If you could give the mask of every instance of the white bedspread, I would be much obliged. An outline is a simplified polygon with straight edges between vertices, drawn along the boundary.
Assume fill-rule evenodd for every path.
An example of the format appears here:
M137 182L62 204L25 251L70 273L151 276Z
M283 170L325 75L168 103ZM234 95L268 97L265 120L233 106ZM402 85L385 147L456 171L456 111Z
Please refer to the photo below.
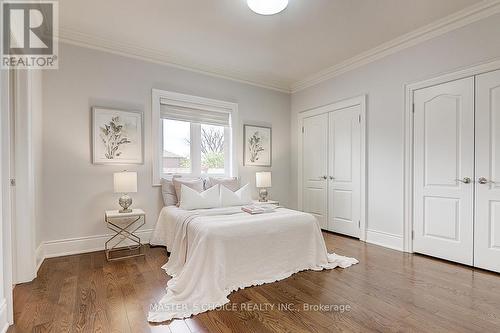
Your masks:
M332 254L328 254L320 228L315 218L310 214L282 208L268 214L252 215L242 212L240 207L234 207L191 211L187 211L174 207L168 207L163 209L151 240L152 245L165 245L171 253L168 263L162 267L173 278L167 283L166 295L152 307L148 317L149 322L160 322L176 318L183 318L215 308L229 302L228 296L232 291L251 286L277 281L303 270L319 270L340 267L344 268L359 262L355 259Z

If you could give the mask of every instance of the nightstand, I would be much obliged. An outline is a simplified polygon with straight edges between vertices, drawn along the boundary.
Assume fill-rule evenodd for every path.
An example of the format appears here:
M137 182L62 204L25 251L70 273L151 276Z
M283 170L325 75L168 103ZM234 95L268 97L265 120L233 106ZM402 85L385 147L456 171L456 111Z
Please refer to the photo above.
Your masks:
M261 202L258 200L253 200L253 204L255 205L266 204L270 204L278 206L280 205L279 202L280 201L273 200L269 200L265 202Z
M136 231L146 223L146 213L141 209L134 209L129 213L121 213L117 210L110 210L105 212L105 219L108 229L112 230L115 234L105 242L105 249L106 258L108 261L112 261L136 257L143 256L141 240L135 233ZM119 256L112 258L111 253L119 251L138 251L138 253ZM110 242L117 239L118 240L113 246L109 247ZM118 246L127 240L130 243L121 247Z

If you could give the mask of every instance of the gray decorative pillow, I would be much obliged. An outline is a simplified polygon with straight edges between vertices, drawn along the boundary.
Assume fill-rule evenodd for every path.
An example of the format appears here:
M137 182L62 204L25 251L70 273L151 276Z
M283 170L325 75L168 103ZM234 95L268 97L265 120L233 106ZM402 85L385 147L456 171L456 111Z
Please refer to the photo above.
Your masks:
M177 196L178 202L181 200L181 185L184 185L199 192L201 192L204 190L203 181L201 178L186 178L176 177L172 179L173 184L175 188L175 192Z
M177 205L178 201L177 195L176 194L175 187L172 180L170 180L162 178L161 181L161 188L163 199L164 205L167 206L173 206ZM173 179L179 177L181 176L173 176Z
M220 184L218 185L224 186L234 192L238 191L240 188L240 183L238 178L236 177L209 177L205 185L205 189L207 189L211 187Z

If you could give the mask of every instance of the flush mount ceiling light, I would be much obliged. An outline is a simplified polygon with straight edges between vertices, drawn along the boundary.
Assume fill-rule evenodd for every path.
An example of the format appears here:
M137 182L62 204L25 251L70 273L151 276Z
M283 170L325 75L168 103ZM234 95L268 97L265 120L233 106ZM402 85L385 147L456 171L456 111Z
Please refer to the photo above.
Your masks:
M288 5L288 0L247 0L248 5L251 10L258 14L265 15L273 15L278 13L284 10Z

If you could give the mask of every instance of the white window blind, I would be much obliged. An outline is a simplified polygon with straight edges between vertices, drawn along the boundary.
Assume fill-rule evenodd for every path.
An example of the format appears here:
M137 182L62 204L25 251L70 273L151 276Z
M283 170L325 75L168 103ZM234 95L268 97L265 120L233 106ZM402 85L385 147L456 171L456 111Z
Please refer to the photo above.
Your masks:
M161 104L160 107L160 112L161 118L165 118L174 120L205 124L212 125L228 127L230 126L230 113L223 112L217 111L211 111L192 108L186 107Z

